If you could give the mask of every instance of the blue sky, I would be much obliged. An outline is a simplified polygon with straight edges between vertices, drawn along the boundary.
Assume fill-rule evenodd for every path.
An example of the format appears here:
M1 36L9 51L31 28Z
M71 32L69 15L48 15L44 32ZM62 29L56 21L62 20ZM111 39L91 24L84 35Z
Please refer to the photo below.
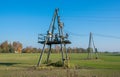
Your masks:
M8 42L18 41L22 43L24 47L29 46L38 47L36 48L43 46L37 43L38 32L39 33L46 33L50 24L53 14L54 10L56 7L59 8L59 14L61 17L61 21L63 21L65 25L65 31L69 33L70 37L69 38L72 42L72 44L68 46L75 47L80 47L87 48L88 44L88 40L89 36L76 36L71 34L71 33L76 34L82 34L89 35L90 32L99 34L110 35L120 37L120 1L118 0L54 0L56 1L50 0L0 0L0 43L1 43L6 40L10 41ZM94 36L94 39L96 46L100 50L109 51L120 51L120 39L106 38L102 37Z

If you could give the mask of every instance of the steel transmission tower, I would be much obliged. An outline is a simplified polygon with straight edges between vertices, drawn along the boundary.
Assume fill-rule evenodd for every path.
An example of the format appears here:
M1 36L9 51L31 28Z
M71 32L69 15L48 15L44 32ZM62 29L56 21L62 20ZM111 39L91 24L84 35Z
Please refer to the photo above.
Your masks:
M98 52L96 47L95 46L94 40L93 39L93 35L90 31L89 41L88 50L87 48L88 53L88 57L86 58L91 59L92 59L92 54L95 53L95 59L98 59L98 53L97 55ZM93 46L93 47L92 48L92 46Z

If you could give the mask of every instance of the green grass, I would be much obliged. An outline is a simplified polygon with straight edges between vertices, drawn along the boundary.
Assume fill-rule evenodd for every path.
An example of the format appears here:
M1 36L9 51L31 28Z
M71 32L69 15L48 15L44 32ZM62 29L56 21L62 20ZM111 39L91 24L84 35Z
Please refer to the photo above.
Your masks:
M82 67L85 68L86 67L98 69L120 69L120 56L114 56L110 54L105 55L107 54L99 54L99 59L87 60L85 60L85 59L87 55L88 54L72 54L70 55L71 57L71 64L74 64L82 68Z
M87 54L82 53L74 54L69 54L70 60L70 65L73 66L69 69L65 69L51 66L43 68L44 69L36 69L34 68L37 64L39 58L39 54L37 53L26 53L18 54L8 53L10 54L5 53L1 53L0 56L0 76L3 77L120 77L120 55L108 54L99 54L99 59L86 60ZM61 54L51 54L50 59L52 62L56 62L60 60L61 60ZM43 57L42 64L46 59L47 54L44 54Z

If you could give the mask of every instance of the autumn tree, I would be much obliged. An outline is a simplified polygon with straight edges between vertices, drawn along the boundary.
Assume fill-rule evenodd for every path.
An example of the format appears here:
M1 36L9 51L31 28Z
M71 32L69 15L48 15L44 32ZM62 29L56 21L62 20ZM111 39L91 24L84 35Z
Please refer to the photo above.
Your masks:
M25 48L24 48L22 52L25 53L32 53L33 52L33 48L30 46Z
M55 46L55 52L58 53L59 53L60 49L60 46L56 45Z
M22 49L22 44L19 42L13 42L13 48L15 53L21 53Z
M69 46L67 50L69 54L70 53L72 52L72 48L70 47Z
M10 53L14 53L14 49L12 44L10 42L8 45L9 51Z
M4 53L8 53L9 52L8 41L3 42L0 46L1 52Z

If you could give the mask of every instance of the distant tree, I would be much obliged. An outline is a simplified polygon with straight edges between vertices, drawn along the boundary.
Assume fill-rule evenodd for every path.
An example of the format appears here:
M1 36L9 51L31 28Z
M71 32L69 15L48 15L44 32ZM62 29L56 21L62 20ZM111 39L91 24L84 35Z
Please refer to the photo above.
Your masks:
M73 53L77 53L77 47L74 47L73 49Z
M22 50L23 53L32 53L33 52L33 48L30 46L31 47L27 47Z
M0 47L1 47L1 52L4 53L9 53L8 41L6 41L2 43Z
M89 53L93 52L93 48L87 48L87 52Z
M72 52L72 48L70 47L67 48L68 53L71 53Z
M56 45L55 45L55 53L59 53L60 51L60 46Z
M9 51L10 53L14 53L14 49L11 43L9 43L8 48L9 46Z
M3 50L2 49L0 44L0 52L1 54Z
M21 53L22 51L22 44L19 42L13 42L13 48L15 53Z
M38 53L41 53L42 49L40 47L38 50Z
M38 51L38 49L37 48L33 48L33 53L37 53Z
M54 53L55 51L55 49L53 48L51 48L51 53Z
M50 48L45 48L45 51L43 52L47 53L49 49Z
M80 53L86 53L87 51L87 50L83 48L79 48Z
M109 53L109 51L105 51L104 53Z
M13 45L14 51L17 51L17 46L18 48L17 43L18 42L13 42Z

